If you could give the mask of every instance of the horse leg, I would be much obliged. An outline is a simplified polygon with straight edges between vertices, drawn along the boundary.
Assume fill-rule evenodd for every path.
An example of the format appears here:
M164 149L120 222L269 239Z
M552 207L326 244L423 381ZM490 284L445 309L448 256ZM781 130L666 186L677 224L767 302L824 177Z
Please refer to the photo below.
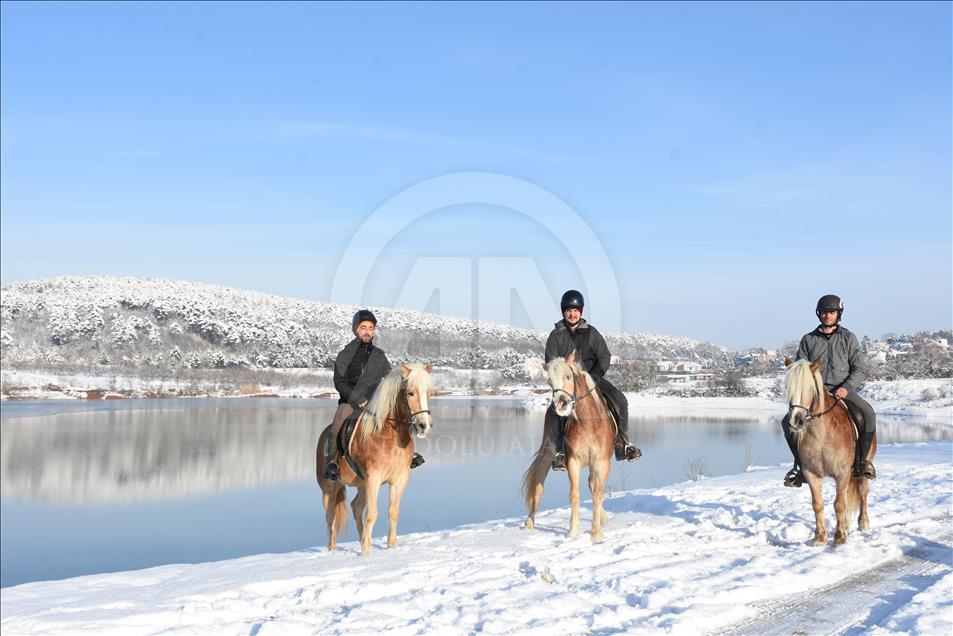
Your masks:
M576 538L579 533L579 481L581 469L580 463L575 457L571 457L568 462L567 466L570 483L570 495L571 513L569 534L570 538Z
M867 502L869 491L869 481L865 479L854 480L852 487L856 487L860 511L858 519L858 528L862 531L868 531L870 527Z
M390 485L389 523L388 542L388 548L394 548L398 546L397 537L397 529L400 507L400 501L404 490L409 479L409 472L397 482Z
M852 487L850 473L850 467L849 470L836 480L836 493L834 503L834 507L836 518L836 523L834 539L834 545L841 545L847 542L848 525L847 508L847 500L848 496L847 489Z
M827 545L827 536L824 517L824 506L822 492L822 488L823 482L821 478L805 470L803 473L804 477L808 484L811 492L812 505L815 515L816 528L814 540L814 546Z
M608 471L608 462L598 460L594 460L590 465L589 476L589 486L593 499L593 515L591 533L591 539L594 544L603 542L604 537L602 529L602 524L605 513L603 508L604 488Z
M359 486L358 491L351 503L352 513L356 523L357 531L359 537L362 537L363 533L364 523L363 516L366 503L366 492L364 487Z
M339 485L334 485L330 491L325 493L323 498L324 502L328 534L328 548L332 551L336 549L338 523L337 516L340 508L339 504L344 496L344 487Z
M365 524L363 530L361 542L362 546L362 554L367 555L370 553L373 528L378 512L378 504L377 500L381 481L380 476L376 474L368 474L366 481Z

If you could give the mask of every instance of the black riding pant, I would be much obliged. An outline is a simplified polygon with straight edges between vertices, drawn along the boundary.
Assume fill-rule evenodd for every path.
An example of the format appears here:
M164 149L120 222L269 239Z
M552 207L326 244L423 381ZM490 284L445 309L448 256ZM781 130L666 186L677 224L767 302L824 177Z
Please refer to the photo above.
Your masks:
M852 409L860 411L863 417L863 427L861 432L872 433L876 431L876 415L871 405L852 390L849 390L848 395L844 399Z

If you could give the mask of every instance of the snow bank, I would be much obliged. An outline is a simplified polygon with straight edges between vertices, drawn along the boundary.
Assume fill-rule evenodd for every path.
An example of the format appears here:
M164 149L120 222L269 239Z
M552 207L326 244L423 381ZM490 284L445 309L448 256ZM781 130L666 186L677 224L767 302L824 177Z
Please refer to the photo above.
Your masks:
M813 520L808 489L781 488L782 467L654 489L630 491L606 501L611 518L603 544L592 545L586 535L568 540L568 509L549 510L538 516L536 532L521 530L521 519L493 521L445 531L403 535L398 549L384 549L384 526L377 524L374 554L362 558L352 542L333 555L322 548L196 565L172 565L138 571L26 584L2 590L4 634L101 633L273 634L278 633L513 633L528 634L665 631L695 633L719 629L758 615L756 604L780 600L847 579L857 573L899 558L929 540L948 543L953 529L950 442L883 447L878 455L879 479L872 484L870 502L871 532L851 534L846 547L812 547ZM953 568L947 550L930 575L911 583L923 586L907 603L902 595L887 595L891 618L880 623L880 633L915 631L951 634L953 619L948 590Z

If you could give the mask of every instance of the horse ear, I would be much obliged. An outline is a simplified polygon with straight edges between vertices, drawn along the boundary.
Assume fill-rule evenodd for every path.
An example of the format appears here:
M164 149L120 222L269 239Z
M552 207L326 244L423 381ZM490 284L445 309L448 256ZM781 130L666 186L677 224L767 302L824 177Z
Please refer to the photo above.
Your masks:
M400 369L403 376L405 379L410 373L410 368L403 363L400 363Z
M432 363L428 363L425 368L425 369L428 374L432 374L433 367Z
M574 349L566 358L566 362L571 365L574 364L575 358L575 351Z
M784 359L784 366L786 367L790 366L793 362L792 358L791 357L786 355Z
M544 372L548 370L547 364L546 363L541 361L540 364L541 367Z
M812 373L816 371L820 366L822 362L823 358L823 356L819 356L815 361L811 363L810 368L810 369Z

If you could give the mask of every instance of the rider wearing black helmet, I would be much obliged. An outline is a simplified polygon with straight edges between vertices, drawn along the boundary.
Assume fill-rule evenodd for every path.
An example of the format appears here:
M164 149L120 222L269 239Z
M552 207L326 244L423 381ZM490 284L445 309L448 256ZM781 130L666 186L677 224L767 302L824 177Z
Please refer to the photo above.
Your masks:
M356 337L337 355L334 367L334 384L340 396L339 405L332 422L328 445L325 450L329 460L323 474L326 479L335 480L339 479L339 468L337 464L337 446L336 439L342 425L355 410L365 408L380 382L391 371L391 366L384 352L373 344L377 323L376 316L369 310L363 309L356 312L352 319L352 331ZM415 453L412 463L412 469L425 461L420 455Z
M610 366L610 354L603 336L581 317L584 306L584 297L578 290L569 290L563 294L560 304L563 319L557 322L546 343L545 356L546 364L556 357L566 357L575 350L575 358L590 375L602 393L610 402L618 415L618 435L615 444L616 459L632 461L641 457L641 451L627 440L628 404L624 394L604 377ZM551 405L546 414L546 429L556 429L556 450L552 466L554 470L566 470L566 462L562 419L556 413Z
M840 297L830 294L821 297L816 304L816 314L821 323L816 329L802 337L796 359L812 361L822 358L822 363L819 369L825 385L837 399L842 400L862 414L863 418L863 428L859 433L853 476L875 480L876 474L873 464L866 459L872 443L876 427L876 415L869 403L856 394L865 381L864 360L857 338L854 334L839 324L845 308ZM785 477L784 485L798 488L803 482L799 462L796 438L790 431L787 417L781 422L784 434L795 460L794 465Z

